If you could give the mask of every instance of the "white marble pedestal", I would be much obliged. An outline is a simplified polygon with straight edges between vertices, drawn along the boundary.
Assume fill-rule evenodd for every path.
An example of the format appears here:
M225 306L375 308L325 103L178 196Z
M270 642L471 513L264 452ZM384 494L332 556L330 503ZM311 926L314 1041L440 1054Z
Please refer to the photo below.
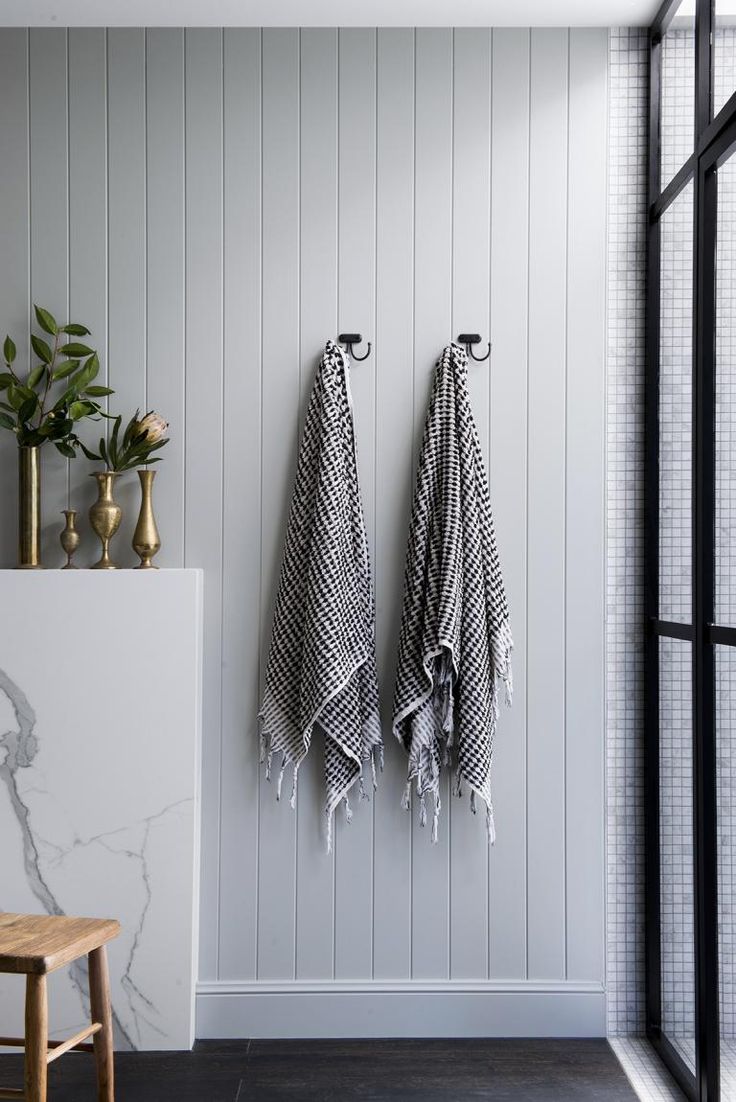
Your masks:
M121 1049L185 1049L193 1042L196 967L202 579L200 570L104 571L0 571L0 910L59 913L119 918L123 935L108 947L117 1048ZM86 974L80 964L50 977L50 1029L56 1035L75 1031L88 1017ZM0 975L0 1035L22 1034L23 980Z

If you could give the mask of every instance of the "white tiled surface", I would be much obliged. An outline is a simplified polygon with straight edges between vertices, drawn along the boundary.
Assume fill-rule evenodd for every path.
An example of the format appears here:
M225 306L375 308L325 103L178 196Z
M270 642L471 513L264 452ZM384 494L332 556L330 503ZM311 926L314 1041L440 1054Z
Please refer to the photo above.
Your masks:
M643 655L642 614L644 593L643 492L644 329L646 224L647 36L639 29L613 29L610 38L609 246L607 428L607 804L608 886L607 938L608 954L608 1028L611 1035L642 1033L644 1025L643 875L644 871L642 734L643 730Z
M641 1102L683 1102L685 1096L663 1066L661 1061L652 1047L644 1038L613 1038L610 1043L632 1086Z
M682 1098L660 1073L660 1062L646 1042L628 1037L644 1032L643 920L642 659L643 580L642 509L643 463L645 236L647 101L646 34L639 30L616 29L610 37L610 94L608 406L608 596L607 600L608 728L608 1032L642 1099ZM689 433L691 336L687 307L691 293L691 197L684 191L663 225L662 461L662 617L681 620L690 618L690 437ZM665 1023L673 1040L692 1037L692 927L689 662L686 645L667 643L662 654L664 795L663 802L663 894ZM736 596L731 596L736 519L736 386L731 381L736 348L733 280L736 249L736 164L720 173L718 320L717 347L719 375L717 402L719 615L722 622L736 624ZM731 741L736 721L736 655L718 647L718 739L721 1013L723 1038L736 1036L736 985L733 980L736 939L733 903L736 881L736 815L731 794L736 788ZM664 51L663 179L675 173L692 148L691 95L683 86L692 79L693 50L686 31L674 33ZM719 108L735 87L736 27L717 31L715 101ZM736 1044L722 1039L723 1100L736 1099Z

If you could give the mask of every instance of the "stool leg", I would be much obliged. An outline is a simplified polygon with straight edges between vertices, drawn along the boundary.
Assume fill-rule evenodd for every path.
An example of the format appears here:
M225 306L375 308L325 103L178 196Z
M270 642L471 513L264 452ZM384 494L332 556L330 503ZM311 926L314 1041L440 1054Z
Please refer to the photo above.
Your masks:
M25 1095L27 1102L46 1102L47 1095L48 1012L46 975L27 974L26 987L25 1024Z
M98 1102L114 1102L114 1075L112 1018L110 998L109 978L105 945L89 953L89 979L91 1014L93 1021L101 1023L102 1029L95 1034L93 1039L98 1085Z

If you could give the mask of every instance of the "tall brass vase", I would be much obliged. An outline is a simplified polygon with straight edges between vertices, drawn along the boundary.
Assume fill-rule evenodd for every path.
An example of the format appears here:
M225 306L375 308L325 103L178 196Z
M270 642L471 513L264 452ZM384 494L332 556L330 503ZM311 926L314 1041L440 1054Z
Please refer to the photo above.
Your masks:
M146 470L140 469L138 473L141 485L141 505L138 519L133 538L132 545L141 560L139 566L135 569L157 569L151 561L160 548L161 544L152 505L152 486L156 472L152 470Z
M41 569L40 548L41 508L40 475L40 449L36 446L18 448L19 471L19 520L18 569Z
M119 527L123 510L113 497L115 479L117 472L107 470L94 473L98 488L98 498L89 510L89 517L92 528L102 543L102 553L100 559L93 565L91 569L117 569L116 565L109 557L109 544Z

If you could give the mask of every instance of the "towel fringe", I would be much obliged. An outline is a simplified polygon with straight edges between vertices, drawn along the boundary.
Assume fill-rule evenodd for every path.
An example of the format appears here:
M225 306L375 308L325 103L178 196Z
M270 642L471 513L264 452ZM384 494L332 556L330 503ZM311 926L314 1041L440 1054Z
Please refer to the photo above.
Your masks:
M299 762L294 767L293 773L292 790L290 800L290 805L292 809L296 808Z
M406 784L402 798L401 805L404 810L411 810L411 779L409 779Z
M286 755L284 751L282 754L282 761L279 772L277 783L276 797L277 801L280 801L281 797L282 784L286 766Z

